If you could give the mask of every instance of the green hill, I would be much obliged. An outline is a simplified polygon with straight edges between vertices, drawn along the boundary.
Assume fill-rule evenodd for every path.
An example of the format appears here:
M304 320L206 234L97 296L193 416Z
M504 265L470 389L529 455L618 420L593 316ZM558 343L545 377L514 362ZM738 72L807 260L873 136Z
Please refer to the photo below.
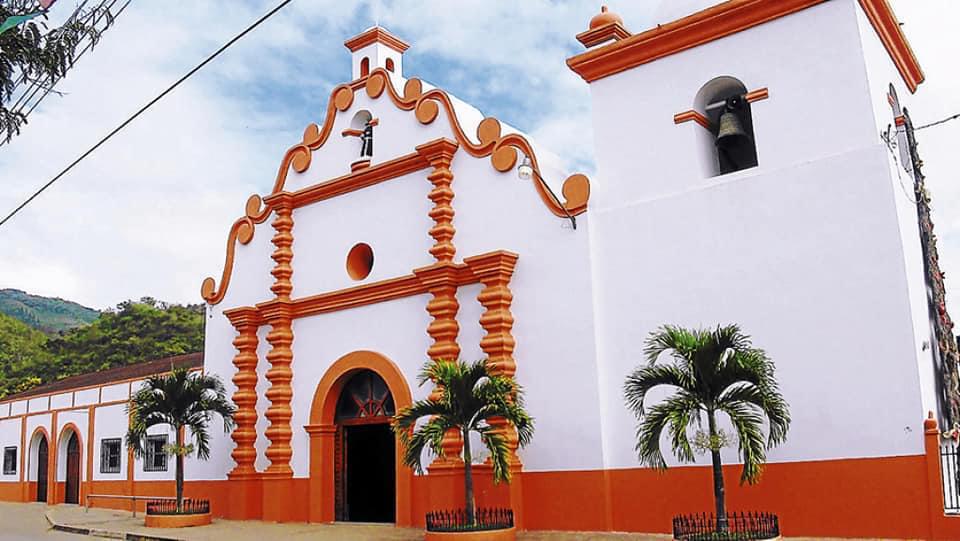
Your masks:
M0 289L0 313L8 315L48 334L55 334L67 330L89 324L98 318L99 312L76 303L57 298L51 298L34 295L15 289Z
M7 394L23 391L41 383L41 378L37 375L38 367L44 367L49 365L51 356L46 349L47 336L18 320L0 313L0 398Z

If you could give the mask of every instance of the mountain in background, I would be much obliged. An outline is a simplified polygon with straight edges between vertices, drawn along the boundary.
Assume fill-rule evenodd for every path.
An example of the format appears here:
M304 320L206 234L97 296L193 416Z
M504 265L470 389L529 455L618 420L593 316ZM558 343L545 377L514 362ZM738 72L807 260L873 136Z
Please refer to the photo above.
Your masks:
M8 315L34 328L49 334L55 334L91 323L99 317L100 312L71 301L34 295L15 289L0 289L0 313Z

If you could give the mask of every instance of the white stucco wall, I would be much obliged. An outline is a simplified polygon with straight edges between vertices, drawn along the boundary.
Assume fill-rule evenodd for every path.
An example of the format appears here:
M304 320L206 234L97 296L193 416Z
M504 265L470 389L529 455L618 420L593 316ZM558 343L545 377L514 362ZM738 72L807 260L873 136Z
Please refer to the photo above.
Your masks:
M114 405L96 408L94 419L94 429L95 439L93 447L93 477L94 481L109 480L127 480L128 455L126 446L123 440L128 424L128 415L123 404ZM100 468L101 462L102 440L114 438L121 438L120 471L116 473L103 473Z
M21 419L18 418L0 420L0 453L3 453L7 447L15 447L17 450L16 471L11 474L4 474L2 469L0 469L0 482L15 482L20 480L21 468L20 464L22 451L21 448ZM0 454L0 466L2 466L3 455Z

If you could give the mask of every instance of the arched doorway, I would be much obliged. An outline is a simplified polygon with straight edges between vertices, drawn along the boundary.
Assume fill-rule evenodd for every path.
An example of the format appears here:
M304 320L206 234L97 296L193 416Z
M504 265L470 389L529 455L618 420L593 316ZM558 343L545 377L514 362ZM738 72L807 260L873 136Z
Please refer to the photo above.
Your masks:
M80 447L78 438L76 432L71 431L67 442L66 465L65 503L72 504L79 504L80 480Z
M36 502L47 502L48 471L48 464L49 450L47 438L44 434L39 434L39 441L37 445L36 476L37 481Z
M343 427L362 426L361 422L351 425L342 414L338 423L338 407L345 395L344 390L356 375L371 372L381 379L389 393L394 409L398 410L413 404L412 395L407 380L397 365L381 354L370 351L355 351L336 360L326 371L317 386L310 413L310 424L304 427L310 437L310 505L308 509L309 522L331 522L339 519L337 504L337 473L338 456L343 459ZM413 471L402 463L402 449L395 437L391 436L392 446L382 443L372 447L387 447L379 450L381 457L393 449L394 480L394 520L397 526L412 526L412 497ZM376 425L384 415L369 415L369 422ZM369 408L374 405L368 403L364 411L383 413ZM375 392L378 401L385 397ZM366 447L361 441L359 447Z
M335 458L336 519L341 521L364 522L395 522L395 489L395 438L389 426L390 417L396 413L392 395L384 380L372 370L362 370L353 374L343 387L338 400L335 421L337 426Z

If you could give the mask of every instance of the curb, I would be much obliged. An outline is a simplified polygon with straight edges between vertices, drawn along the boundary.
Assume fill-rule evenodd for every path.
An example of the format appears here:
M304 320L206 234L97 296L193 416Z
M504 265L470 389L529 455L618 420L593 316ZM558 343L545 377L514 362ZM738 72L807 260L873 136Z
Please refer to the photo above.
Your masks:
M146 534L130 532L121 532L106 530L102 530L58 523L50 516L50 512L48 511L43 514L53 530L80 535L93 536L103 538L118 539L128 541L186 541L179 538L162 537Z

